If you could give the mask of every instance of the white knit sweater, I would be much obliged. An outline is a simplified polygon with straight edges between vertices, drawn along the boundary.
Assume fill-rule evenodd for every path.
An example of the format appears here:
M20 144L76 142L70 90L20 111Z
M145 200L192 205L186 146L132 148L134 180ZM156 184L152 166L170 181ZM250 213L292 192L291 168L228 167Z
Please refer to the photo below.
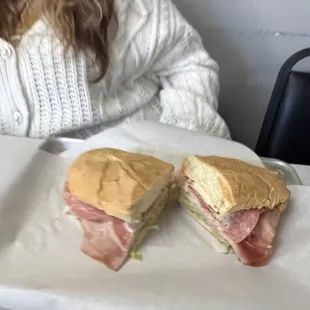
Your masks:
M111 60L107 74L101 82L94 84L88 82L94 73L90 58L83 54L77 56L71 51L65 54L53 31L43 19L38 21L21 39L19 46L15 48L6 41L0 39L0 133L19 136L43 137L91 124L104 123L113 120L133 121L142 119L162 122L197 131L203 131L211 134L228 138L229 132L222 118L217 114L219 85L218 78L218 66L207 54L197 33L184 19L170 0L116 0L116 11L118 22L117 34L110 47Z

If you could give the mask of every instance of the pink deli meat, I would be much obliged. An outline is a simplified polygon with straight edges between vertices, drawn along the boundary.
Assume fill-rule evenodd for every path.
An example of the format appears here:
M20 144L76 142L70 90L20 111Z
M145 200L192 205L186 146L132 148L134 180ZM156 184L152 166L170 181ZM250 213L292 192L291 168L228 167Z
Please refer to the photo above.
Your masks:
M267 264L272 254L272 244L275 234L280 218L281 212L277 209L273 211L266 211L261 214L259 221L255 228L249 236L240 243L236 244L232 244L234 251L241 261L245 264L252 266L263 266Z
M81 220L84 231L83 243L82 244L82 251L87 255L104 263L106 266L115 271L119 270L123 265L127 259L132 244L134 240L134 233L126 228L123 221L119 220L116 221L112 220L107 220L102 222L98 222L83 220Z
M189 182L184 188L187 190L190 196L194 196L200 203L202 208L210 215L212 215L212 225L219 233L232 247L235 253L243 264L254 266L262 266L266 265L270 258L272 253L272 244L280 218L281 212L277 209L273 211L267 210L260 210L254 209L237 211L231 213L227 216L221 216L213 211L213 210L209 205L205 203L203 199L192 187Z
M90 206L82 202L70 193L70 192L67 185L65 185L64 194L64 199L70 208L71 212L77 217L81 219L95 221L102 221L110 219L110 216L108 215L102 210L97 209Z
M80 219L84 232L82 247L82 251L87 255L96 259L104 263L109 268L116 271L120 269L127 259L130 250L135 238L135 234L140 227L137 225L130 225L120 219L107 215L104 211L96 209L82 202L71 194L67 186L65 186L64 197L72 212L76 217Z
M213 216L215 222L219 230L225 233L226 238L233 242L238 243L245 239L251 232L254 228L258 222L261 211L256 209L245 210L233 212L227 215L223 216L216 214L210 206L206 204L202 197L189 185L188 187L192 194L196 196L204 210L205 210Z

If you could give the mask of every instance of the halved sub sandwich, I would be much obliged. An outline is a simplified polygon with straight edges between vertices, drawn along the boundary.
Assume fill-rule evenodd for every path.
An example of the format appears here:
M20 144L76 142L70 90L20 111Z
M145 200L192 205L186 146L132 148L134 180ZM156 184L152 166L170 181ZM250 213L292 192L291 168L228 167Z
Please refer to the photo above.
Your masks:
M206 233L210 233L213 238L214 248L223 253L233 252L243 264L254 266L263 266L267 264L272 254L272 246L282 212L286 209L290 194L277 173L267 169L249 164L236 159L213 156L206 157L193 155L183 161L181 176L177 177L180 190L180 203L191 216L202 226L206 229Z
M78 218L84 231L82 250L85 254L102 262L109 268L116 271L120 269L130 255L138 259L137 250L143 239L156 223L158 218L164 209L169 199L173 176L174 166L151 156L127 152L115 149L96 149L83 154L75 160L69 170L64 192L64 197L72 214Z

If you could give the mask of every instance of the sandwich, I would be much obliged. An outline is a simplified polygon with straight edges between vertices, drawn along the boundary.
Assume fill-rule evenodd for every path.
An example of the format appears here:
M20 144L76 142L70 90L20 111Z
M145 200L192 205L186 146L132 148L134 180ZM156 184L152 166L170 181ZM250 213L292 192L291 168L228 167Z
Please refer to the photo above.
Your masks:
M180 190L180 204L212 237L212 246L218 251L224 253L234 253L243 264L251 266L263 266L267 264L272 254L272 246L281 214L286 209L290 194L288 190L284 185L277 173L264 168L248 164L236 159L213 156L204 157L192 155L184 160L181 173L178 177L178 183Z
M69 208L71 214L78 218L84 232L81 250L87 255L102 262L109 268L116 271L121 268L129 256L140 258L137 250L143 239L156 224L158 218L164 209L169 199L174 169L173 165L153 157L109 148L89 151L76 159L69 169L64 191L64 198Z

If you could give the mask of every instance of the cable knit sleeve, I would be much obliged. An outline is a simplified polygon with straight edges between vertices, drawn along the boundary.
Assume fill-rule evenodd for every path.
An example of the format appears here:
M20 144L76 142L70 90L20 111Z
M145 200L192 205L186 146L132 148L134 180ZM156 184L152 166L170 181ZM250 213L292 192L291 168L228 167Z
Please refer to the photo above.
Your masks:
M219 81L218 76L218 66L216 62L212 60L204 48L200 37L194 28L190 26L170 0L160 0L160 19L158 37L159 42L156 53L157 56L154 62L153 69L161 82L160 103L162 109L161 122L168 123L192 130L206 132L219 137L230 138L229 131L225 123L217 112L218 106Z

